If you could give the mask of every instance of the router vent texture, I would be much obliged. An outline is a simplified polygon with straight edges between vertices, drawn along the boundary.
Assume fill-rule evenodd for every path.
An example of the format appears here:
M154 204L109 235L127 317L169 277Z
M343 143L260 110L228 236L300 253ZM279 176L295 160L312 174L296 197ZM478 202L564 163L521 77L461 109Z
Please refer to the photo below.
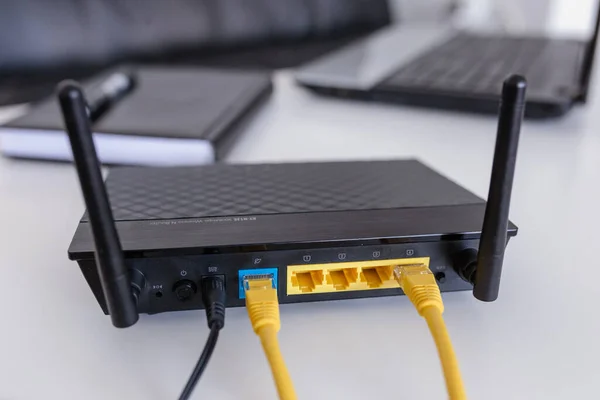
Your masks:
M410 207L428 207L481 203L481 199L415 160L377 161L373 162L233 165L220 165L209 167L149 168L123 168L113 170L107 180L107 185L115 220L162 219L194 218L293 213L359 210Z

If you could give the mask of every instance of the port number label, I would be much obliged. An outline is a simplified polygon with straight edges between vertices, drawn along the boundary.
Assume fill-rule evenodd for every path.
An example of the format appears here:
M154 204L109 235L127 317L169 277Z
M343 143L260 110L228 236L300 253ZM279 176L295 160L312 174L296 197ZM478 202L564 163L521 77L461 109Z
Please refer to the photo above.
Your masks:
M346 258L346 253L339 253L338 255L338 259L341 260L345 260Z
M187 271L186 270L182 270L180 273L181 276L183 277L187 275Z
M374 251L372 255L374 259L375 258L379 258L381 255L380 251Z
M413 256L414 254L414 249L407 249L406 251L406 255L409 256Z
M213 272L218 272L218 267L214 266L209 266L208 268L208 272L215 273Z
M310 256L312 255L304 255L303 257L303 261L306 262L310 262L312 257Z

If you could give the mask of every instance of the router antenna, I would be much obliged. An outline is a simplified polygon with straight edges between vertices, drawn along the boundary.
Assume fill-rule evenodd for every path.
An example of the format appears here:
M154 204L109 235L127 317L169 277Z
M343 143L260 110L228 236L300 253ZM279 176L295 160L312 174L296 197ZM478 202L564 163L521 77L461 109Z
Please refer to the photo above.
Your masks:
M85 97L79 85L72 81L64 81L58 85L58 97L64 120L66 130L68 134L78 175L86 206L96 249L95 256L99 275L108 310L114 327L128 327L136 323L138 319L137 307L132 291L131 284L114 221L91 133L90 122L87 114Z
M508 76L503 85L494 157L489 192L480 241L474 287L474 296L481 301L493 301L497 299L505 249L507 242L508 219L521 123L523 118L525 105L526 79L518 75Z

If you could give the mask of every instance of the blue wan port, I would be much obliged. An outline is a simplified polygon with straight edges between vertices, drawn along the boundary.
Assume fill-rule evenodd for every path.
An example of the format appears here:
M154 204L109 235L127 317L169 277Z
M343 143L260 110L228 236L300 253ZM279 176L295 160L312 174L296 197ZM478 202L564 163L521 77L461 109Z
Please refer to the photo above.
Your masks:
M239 299L245 299L245 292L243 286L243 281L245 276L261 275L265 274L266 275L272 275L274 284L276 290L278 287L278 268L262 268L258 269L254 269L238 270L238 277Z

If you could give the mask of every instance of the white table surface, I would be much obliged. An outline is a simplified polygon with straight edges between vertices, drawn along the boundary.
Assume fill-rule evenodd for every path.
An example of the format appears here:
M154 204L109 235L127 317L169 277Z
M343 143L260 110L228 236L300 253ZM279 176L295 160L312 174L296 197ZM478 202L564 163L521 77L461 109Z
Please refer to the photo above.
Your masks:
M595 101L560 120L524 123L510 218L520 227L519 235L508 245L499 301L489 304L476 301L469 292L445 294L446 317L470 399L600 399L600 294L596 231L600 224L600 101ZM118 331L101 311L76 264L67 260L66 251L84 207L72 165L0 159L0 399L176 399L202 350L207 333L204 311L144 315L133 328ZM264 162L417 157L484 198L487 194L496 125L492 117L319 98L294 86L287 72L277 74L275 92L268 106L255 119L228 160L232 162ZM300 399L446 399L438 358L426 326L404 297L383 298L282 306L281 346ZM267 364L243 308L227 310L227 322L214 355L195 393L195 399L272 399L276 397Z

